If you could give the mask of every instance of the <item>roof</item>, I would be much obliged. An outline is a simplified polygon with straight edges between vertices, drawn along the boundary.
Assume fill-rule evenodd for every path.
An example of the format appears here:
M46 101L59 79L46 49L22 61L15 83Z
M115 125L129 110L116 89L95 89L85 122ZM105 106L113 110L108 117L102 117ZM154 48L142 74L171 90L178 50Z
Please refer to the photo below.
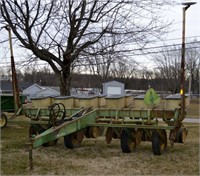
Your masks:
M52 92L56 94L60 94L61 93L49 87L42 87L42 90L38 91L37 94L43 94L45 92Z
M35 90L35 92L37 92L43 90L44 88L43 87L38 85L39 84L34 83L36 84L34 84L30 86L24 90L22 91L25 93L27 93L34 89L36 89L37 89L37 91Z
M0 80L0 90L5 91L13 92L11 91L13 91L12 82L13 81L6 81L2 80L1 82ZM19 90L23 91L25 89L31 85L30 83L22 82L18 82L18 86Z
M111 85L123 85L125 84L118 81L114 81L116 80L112 81L111 81L103 83L104 86L106 84Z

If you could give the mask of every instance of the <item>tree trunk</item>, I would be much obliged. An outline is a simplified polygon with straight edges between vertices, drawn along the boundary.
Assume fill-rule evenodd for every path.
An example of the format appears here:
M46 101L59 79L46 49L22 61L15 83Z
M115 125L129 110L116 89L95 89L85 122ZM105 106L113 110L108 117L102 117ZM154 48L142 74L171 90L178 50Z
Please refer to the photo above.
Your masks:
M60 92L61 96L70 96L71 79L70 69L70 65L67 65L66 67L62 69L59 79L60 83Z

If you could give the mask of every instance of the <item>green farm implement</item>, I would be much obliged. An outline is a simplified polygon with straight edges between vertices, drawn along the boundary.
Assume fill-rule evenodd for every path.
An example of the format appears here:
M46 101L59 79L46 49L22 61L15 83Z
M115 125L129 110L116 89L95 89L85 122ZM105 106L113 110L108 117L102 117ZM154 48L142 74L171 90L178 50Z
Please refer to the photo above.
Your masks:
M55 145L58 139L62 137L64 138L64 144L67 148L72 149L79 147L84 138L84 137L91 138L96 138L104 134L107 144L111 143L112 139L120 139L121 149L123 153L129 153L135 150L142 141L150 141L152 144L152 150L155 155L161 155L167 148L167 144L168 138L172 146L175 142L184 143L188 132L186 128L182 124L183 119L181 117L180 108L170 109L162 109L157 106L160 99L154 91L153 89L149 89L146 95L142 101L146 104L145 108L139 108L132 105L132 99L129 97L120 97L114 98L110 97L106 98L105 97L75 98L68 97L59 99L63 101L58 101L58 99L50 100L51 105L46 107L33 107L24 109L26 116L30 117L30 128L29 133L30 141L28 150L31 154L32 149L41 146L48 146ZM70 104L78 104L83 107L67 108L67 104L66 100ZM102 106L102 101L106 101L105 105L100 107L100 103ZM39 100L41 104L43 100ZM37 101L35 104L38 105Z
M120 138L121 142L121 148L123 152L128 153L134 150L139 145L141 141L152 141L153 151L154 155L160 155L167 146L167 135L166 130L170 130L171 134L170 139L171 142L183 142L186 134L182 134L186 129L180 127L177 140L172 135L176 128L175 126L179 119L179 110L157 110L159 109L149 110L121 109L96 108L96 109L89 108L75 109L51 109L51 107L48 109L26 109L26 113L31 117L31 125L29 133L31 138L33 148L41 146L47 146L51 144L61 137L64 137L65 146L72 149L80 146L84 136L89 137L97 137L103 132L102 128L106 129L106 142L110 143L113 138ZM53 105L59 107L61 104L53 104Z
M32 150L40 146L46 147L49 146L56 145L59 138L64 138L64 144L66 148L73 149L79 147L84 139L84 137L89 138L95 138L104 135L105 139L108 144L112 142L112 139L119 139L122 152L127 153L133 152L139 146L142 141L149 141L152 145L152 150L154 155L161 155L167 148L168 138L171 145L177 142L181 143L185 142L188 131L182 124L183 118L181 114L180 100L166 99L165 106L160 106L160 98L153 89L149 89L146 94L142 99L138 98L134 98L130 95L120 96L112 96L74 97L45 97L32 99L31 106L24 106L19 110L29 118L30 127L29 132L29 141L27 145L27 150L29 151L30 167L32 169ZM1 113L1 125L7 123L7 118L4 113ZM10 118L8 121L13 121Z
M12 117L8 119L7 114L8 113L12 113L15 111L15 107L13 94L0 94L0 128L3 128L8 124L6 123L12 120L18 115L21 113L22 109L21 107L16 113L14 113L14 115ZM20 105L24 104L25 103L26 95L20 95L20 99L19 101Z

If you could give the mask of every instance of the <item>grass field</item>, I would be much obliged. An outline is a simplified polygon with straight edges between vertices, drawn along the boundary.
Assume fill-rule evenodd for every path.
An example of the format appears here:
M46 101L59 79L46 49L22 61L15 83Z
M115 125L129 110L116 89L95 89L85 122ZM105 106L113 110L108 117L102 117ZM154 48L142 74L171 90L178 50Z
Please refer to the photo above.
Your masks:
M19 124L10 124L5 128L1 130L1 140L0 144L1 154L1 175L121 175L196 175L200 175L199 168L200 163L199 161L200 157L199 148L200 141L199 136L200 131L199 128L199 124L185 124L189 130L188 136L185 144L175 143L173 147L168 143L168 149L162 156L155 156L153 155L150 142L142 142L135 152L128 154L122 153L119 140L113 140L111 144L106 144L104 137L100 137L96 139L90 139L84 138L81 147L72 150L64 147L63 138L60 138L57 145L53 147L40 147L33 150L33 165L34 169L30 172L29 165L29 156L24 147L28 140L29 123L21 123ZM191 100L189 115L194 118L199 118L199 100ZM28 120L23 115L20 120Z
M28 135L29 125L22 123L24 124L19 124L9 125L1 131L1 142L0 146L1 150L1 175L199 175L199 125L195 124L186 124L189 130L188 137L185 144L175 143L173 147L168 144L167 152L160 156L154 156L151 149L151 142L142 142L135 152L128 154L122 153L120 147L120 141L115 139L111 144L106 144L103 136L96 139L90 139L84 138L81 147L72 150L64 147L63 138L59 139L57 146L47 148L41 147L33 150L33 156L34 168L31 172L29 169L29 164L28 153L25 149L24 145L28 139Z
M188 112L187 116L193 118L199 118L200 116L200 99L196 98L192 99L191 98L190 105L188 111Z

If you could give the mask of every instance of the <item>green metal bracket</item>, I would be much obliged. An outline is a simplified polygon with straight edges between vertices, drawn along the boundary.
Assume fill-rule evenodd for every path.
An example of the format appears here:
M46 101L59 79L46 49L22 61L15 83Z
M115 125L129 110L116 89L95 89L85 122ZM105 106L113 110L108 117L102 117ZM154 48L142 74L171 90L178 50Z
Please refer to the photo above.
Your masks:
M42 146L41 145L43 144L65 136L80 130L81 129L83 129L87 127L89 123L93 123L95 122L95 118L97 115L97 114L96 110L94 110L90 112L73 120L65 122L59 126L53 127L49 129L32 139L34 149L36 147Z

